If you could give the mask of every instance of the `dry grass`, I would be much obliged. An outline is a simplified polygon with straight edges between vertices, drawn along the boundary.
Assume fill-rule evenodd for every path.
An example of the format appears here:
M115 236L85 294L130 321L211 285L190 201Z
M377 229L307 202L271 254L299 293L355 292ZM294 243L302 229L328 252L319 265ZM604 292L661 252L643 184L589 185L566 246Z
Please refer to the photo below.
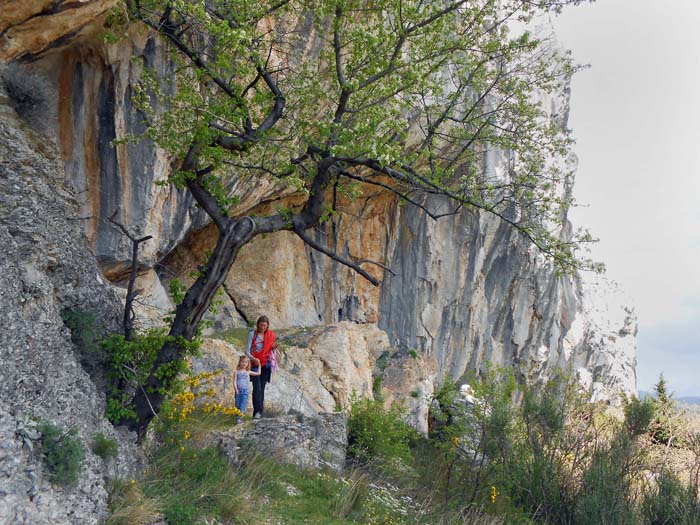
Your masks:
M130 482L119 487L115 487L112 492L111 499L113 503L112 513L106 522L107 525L148 525L160 521L162 517L163 503L158 499L144 495L138 483L132 483Z

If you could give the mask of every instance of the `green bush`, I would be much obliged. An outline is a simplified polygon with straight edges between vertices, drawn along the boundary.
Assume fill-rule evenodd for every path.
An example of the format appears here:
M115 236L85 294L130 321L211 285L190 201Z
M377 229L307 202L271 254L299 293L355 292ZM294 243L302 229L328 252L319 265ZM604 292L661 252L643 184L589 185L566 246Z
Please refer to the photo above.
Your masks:
M654 401L650 399L639 400L636 396L623 399L623 407L625 419L625 424L628 431L634 436L642 435L647 432L656 415L656 409Z
M700 522L700 508L691 488L680 481L672 472L661 472L656 481L656 488L646 492L643 499L642 510L644 522L650 525L664 525L668 524L679 525L694 525Z
M235 516L235 523L247 523L256 521L250 519L257 509L251 508L248 499L242 496L253 492L248 485L252 483L246 476L232 468L216 448L196 449L184 444L163 444L149 460L150 464L147 481L142 485L146 496L160 501L165 520L168 524L189 525L202 522L203 517L214 518L215 522L232 523ZM262 491L257 481L253 484Z
M101 331L100 325L94 313L80 309L74 309L66 308L61 313L64 324L68 327L71 332L71 341L82 351L92 353L96 352L100 350L99 339Z
M637 448L635 438L627 429L626 425L620 425L607 443L600 445L594 454L587 469L584 473L577 497L576 522L582 525L591 525L603 523L620 524L629 524L636 523L638 518L632 487L633 480L638 479L644 467L642 451Z
M107 394L107 403L106 416L113 424L120 424L125 419L134 419L136 415L131 404L134 391L145 384L159 352L168 339L165 329L155 328L135 333L131 341L120 334L113 334L103 339L100 343L107 357L107 378L110 384ZM201 342L199 338L189 342L181 338L177 342L184 350L183 355L178 360L162 365L157 372L165 381L165 387L161 389L160 394L168 394L176 392L183 387L179 379L187 372L185 356L196 355Z
M165 522L169 525L193 525L197 522L198 512L197 506L191 502L183 501L178 501L173 503L165 509L164 514Z
M649 433L652 439L656 443L671 446L681 446L688 445L683 435L682 424L682 417L674 399L672 394L668 392L668 386L662 374L654 388L656 396L650 401L653 405L655 410L655 415L654 419L649 426Z
M411 459L411 450L409 444L415 433L403 420L404 412L399 406L395 405L388 410L384 409L383 404L380 400L366 399L358 399L353 396L348 416L348 434L349 452L352 457L363 462L377 461L384 464L388 464L396 460L407 464Z
M73 484L77 481L85 451L79 440L75 435L75 430L63 431L58 427L50 423L44 423L39 426L41 434L41 450L49 473L49 477L52 482L65 486Z
M93 441L91 449L97 455L103 459L106 459L114 457L118 454L118 444L115 440L108 438L102 433L97 433L92 436Z

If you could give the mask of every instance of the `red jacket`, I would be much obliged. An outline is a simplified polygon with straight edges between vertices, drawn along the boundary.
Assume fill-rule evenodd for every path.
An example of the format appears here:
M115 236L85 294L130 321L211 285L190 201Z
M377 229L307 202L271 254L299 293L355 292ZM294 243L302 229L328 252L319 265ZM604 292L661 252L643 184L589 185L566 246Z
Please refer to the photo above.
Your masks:
M260 352L255 351L255 347L254 343L259 334L254 330L252 341L250 347L247 352L249 355L260 360L261 367L264 367L268 362L276 337L273 331L268 329L264 334L263 339L263 346Z

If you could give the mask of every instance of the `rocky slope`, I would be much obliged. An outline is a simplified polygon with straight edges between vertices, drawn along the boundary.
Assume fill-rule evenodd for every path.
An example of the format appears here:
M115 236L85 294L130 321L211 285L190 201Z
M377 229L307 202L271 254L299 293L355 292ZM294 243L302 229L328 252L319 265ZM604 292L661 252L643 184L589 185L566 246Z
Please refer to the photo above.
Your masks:
M83 365L91 356L80 355L71 342L71 333L64 325L61 314L67 310L91 312L105 329L115 329L120 306L117 296L98 270L79 223L75 198L64 185L64 174L53 139L30 130L9 105L5 88L0 83L0 242L3 252L0 262L0 374L0 523L64 524L97 523L107 515L106 476L128 478L136 472L139 454L129 438L119 434L104 418L104 399ZM60 489L50 484L43 466L37 436L30 430L35 422L50 422L65 431L74 428L87 452L77 485ZM106 462L88 450L93 436L98 431L109 438L119 440L120 452L118 458Z

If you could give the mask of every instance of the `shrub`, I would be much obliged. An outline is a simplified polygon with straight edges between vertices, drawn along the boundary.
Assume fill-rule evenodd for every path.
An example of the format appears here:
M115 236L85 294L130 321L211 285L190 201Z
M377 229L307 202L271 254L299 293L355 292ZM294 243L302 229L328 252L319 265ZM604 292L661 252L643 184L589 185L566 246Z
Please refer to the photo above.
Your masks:
M381 401L370 399L359 399L353 397L348 415L349 451L351 456L363 462L377 461L384 464L388 464L395 460L405 463L411 462L410 440L416 434L403 420L404 412L399 406L393 405L389 410L385 410Z
M65 325L71 332L71 340L82 352L96 352L100 350L99 339L101 328L94 313L80 309L73 309L67 308L61 311L62 318Z
M114 457L118 454L118 444L115 440L108 438L102 433L97 433L92 436L93 441L91 449L97 455L103 459L106 459Z
M654 406L655 410L655 417L649 426L649 433L652 439L655 443L672 446L682 446L687 445L683 435L684 434L681 414L671 393L668 392L668 386L662 374L654 388L656 396L651 402Z
M634 396L628 399L626 397L623 401L623 407L625 419L625 424L627 429L633 436L637 436L646 433L654 419L656 414L656 409L654 401L649 399L640 400Z
M169 525L191 525L195 523L198 515L198 511L197 506L190 502L184 501L176 501L166 508L164 514L165 521Z
M74 437L76 433L74 429L63 431L58 427L50 423L44 423L39 426L41 434L41 451L49 471L49 477L52 482L65 486L73 484L77 481L85 451L78 438Z
M642 505L642 511L644 522L650 525L663 525L667 524L682 525L696 524L700 522L700 509L690 486L684 484L671 472L665 471L660 473L656 481L656 488L645 493Z
M125 419L136 417L131 403L134 391L139 388L143 388L158 354L168 337L164 329L154 328L134 334L133 340L127 340L122 334L113 334L103 339L100 344L105 352L107 360L107 378L110 384L107 394L107 403L106 416L113 424L119 424ZM179 359L161 366L157 373L165 380L166 387L159 392L165 395L182 391L184 384L180 379L187 371L186 355L196 355L201 341L197 338L193 341L180 340L179 344L185 348L184 355Z
M601 523L622 524L635 523L636 517L631 492L631 482L641 471L641 457L636 449L633 438L624 427L620 427L607 446L600 446L593 456L589 466L585 472L578 493L575 523L583 525L597 525Z

